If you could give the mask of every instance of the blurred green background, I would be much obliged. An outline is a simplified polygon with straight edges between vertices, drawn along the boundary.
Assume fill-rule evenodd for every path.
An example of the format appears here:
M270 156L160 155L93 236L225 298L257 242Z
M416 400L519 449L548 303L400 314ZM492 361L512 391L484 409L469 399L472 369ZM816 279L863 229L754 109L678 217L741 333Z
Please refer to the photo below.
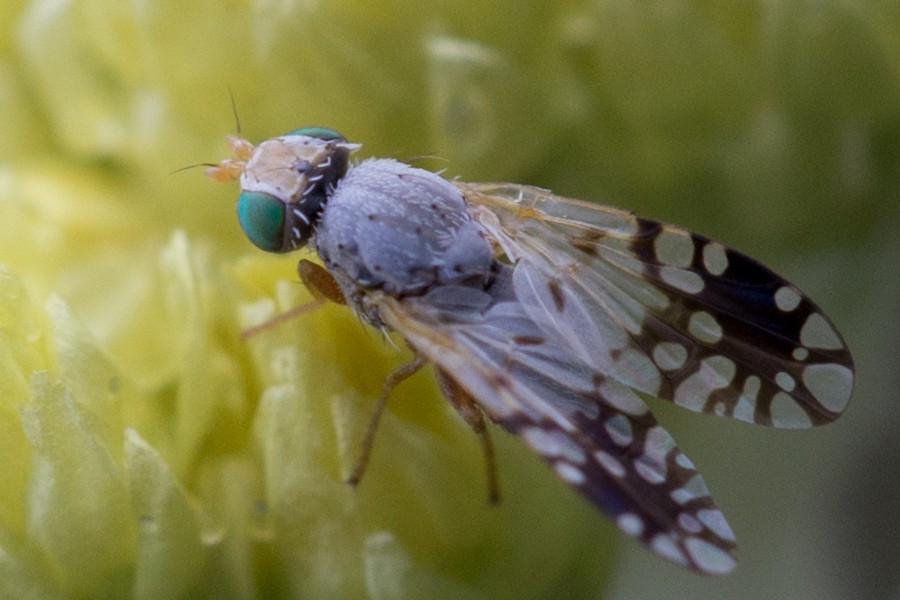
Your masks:
M184 166L217 161L228 151L221 138L236 128L229 105L233 96L243 136L256 141L311 123L332 127L364 146L358 156L431 157L426 164L466 180L506 180L543 186L565 195L604 202L705 233L759 258L807 291L834 320L854 352L859 380L849 410L836 424L813 431L774 431L681 412L659 402L652 406L701 471L739 538L739 569L727 578L702 578L665 563L618 534L543 471L514 440L501 440L501 474L510 498L504 509L481 510L479 456L461 427L443 452L465 451L466 506L435 521L478 518L471 539L445 554L441 540L426 566L448 580L445 597L686 598L897 598L900 594L900 404L897 391L900 315L900 2L882 0L795 2L623 1L230 1L2 0L0 24L0 262L17 275L35 307L59 295L131 392L124 422L157 447L191 497L202 505L212 493L201 475L204 458L243 444L263 426L255 404L269 381L264 366L270 342L254 341L254 360L237 337L246 307L294 278L294 258L264 257L246 243L233 216L234 187L216 186ZM354 572L297 558L315 576L308 587L291 582L294 554L277 552L256 539L248 579L197 583L190 594L229 597L360 595L415 598L416 560L383 574L375 561ZM53 534L35 543L25 494L36 463L27 449L4 469L16 481L7 504L0 503L0 550L18 558L0 563L0 572L13 577L28 567L31 597L90 597L91 591L62 576L65 551L52 559ZM243 407L225 420L198 426L194 447L185 451L163 405L185 396L192 369L209 374L210 386L191 393ZM156 300L167 281L160 259L182 251L207 296L176 323ZM394 408L401 419L424 429L453 427L453 415L415 417L418 404L435 405L414 395ZM321 344L380 345L348 316ZM129 596L137 588L128 558L102 595ZM439 471L458 458L389 454L385 443L384 462L417 462ZM405 509L386 483L387 513L415 520L425 503ZM183 323L203 322L206 345L181 347ZM6 399L5 426L17 431L21 401ZM374 394L393 357L365 377ZM368 532L370 513L340 515ZM362 356L334 359L348 371L358 370ZM478 541L479 527L504 542ZM305 372L328 379L322 364ZM361 583L341 588L342 576ZM190 355L191 367L172 363Z

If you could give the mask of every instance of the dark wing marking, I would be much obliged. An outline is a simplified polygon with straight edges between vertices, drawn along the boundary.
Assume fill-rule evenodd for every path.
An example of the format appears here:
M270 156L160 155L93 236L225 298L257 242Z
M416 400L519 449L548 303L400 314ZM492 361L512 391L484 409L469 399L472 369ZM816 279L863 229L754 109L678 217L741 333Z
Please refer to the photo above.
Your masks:
M516 264L514 283L516 296L547 339L572 351L580 361L636 389L674 402L689 409L777 427L801 428L833 421L845 408L853 387L853 361L843 339L822 311L801 291L753 259L701 235L604 206L558 197L544 190L510 184L459 184L476 216L508 259Z

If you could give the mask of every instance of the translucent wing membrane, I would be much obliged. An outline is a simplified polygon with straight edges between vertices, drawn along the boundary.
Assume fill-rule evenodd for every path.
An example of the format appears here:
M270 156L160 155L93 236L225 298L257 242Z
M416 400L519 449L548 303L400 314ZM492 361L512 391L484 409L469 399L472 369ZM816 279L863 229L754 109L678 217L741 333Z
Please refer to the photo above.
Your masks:
M635 389L675 402L689 409L777 427L801 428L833 421L849 401L853 380L853 362L843 340L821 310L795 287L753 259L698 234L642 218L620 210L559 197L540 189L509 184L459 184L480 220L506 256L517 265L513 281L516 295L545 337L603 373Z
M476 399L491 419L518 435L551 465L557 475L608 515L622 531L643 541L654 553L704 573L725 573L733 568L734 537L698 472L633 391L584 362L544 334L519 301L502 291L502 281L487 292L466 288L444 288L423 297L379 300L382 319L402 334L416 351L438 366Z

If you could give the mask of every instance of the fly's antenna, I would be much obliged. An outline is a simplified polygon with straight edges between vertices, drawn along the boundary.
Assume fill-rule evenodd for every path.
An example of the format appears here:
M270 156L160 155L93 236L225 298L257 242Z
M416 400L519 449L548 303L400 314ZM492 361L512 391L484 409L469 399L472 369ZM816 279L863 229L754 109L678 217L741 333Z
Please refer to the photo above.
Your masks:
M234 93L231 87L229 85L228 91L234 120L236 129L236 134L239 138L241 135L241 126L235 99Z
M229 86L228 90L231 106L236 128L236 134L226 136L226 140L232 151L232 157L224 159L218 163L197 163L176 169L169 174L174 174L186 170L202 167L206 167L204 171L205 175L219 182L227 182L238 178L243 171L247 160L252 152L254 147L251 143L240 136L241 128L233 90Z
M218 166L218 163L195 163L195 164L184 166L176 169L170 172L169 175L173 175L183 171L197 168L201 167L205 167L209 168Z

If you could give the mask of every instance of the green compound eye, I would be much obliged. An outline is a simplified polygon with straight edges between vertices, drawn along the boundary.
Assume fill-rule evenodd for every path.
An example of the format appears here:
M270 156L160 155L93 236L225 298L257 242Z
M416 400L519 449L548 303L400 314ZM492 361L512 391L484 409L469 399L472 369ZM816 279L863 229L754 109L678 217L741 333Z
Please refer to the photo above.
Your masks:
M237 205L238 218L242 229L250 241L260 249L270 252L283 252L292 248L285 248L284 232L285 216L285 203L267 193L249 191L245 191L240 194Z
M334 130L329 128L317 126L310 126L292 130L285 135L300 135L320 139L324 141L338 140L345 141L345 139L341 134Z

